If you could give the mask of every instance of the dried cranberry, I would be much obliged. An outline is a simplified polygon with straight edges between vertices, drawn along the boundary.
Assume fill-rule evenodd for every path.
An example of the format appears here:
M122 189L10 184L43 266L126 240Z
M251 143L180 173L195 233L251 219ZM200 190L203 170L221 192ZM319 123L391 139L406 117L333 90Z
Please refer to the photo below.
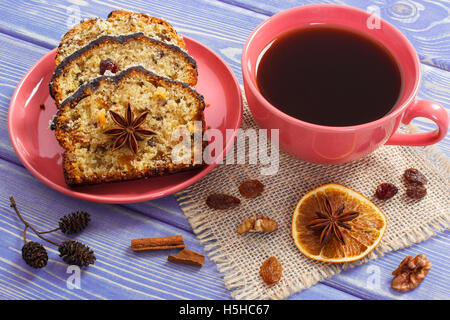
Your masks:
M410 168L406 170L405 171L403 175L403 176L407 184L413 183L416 184L424 185L427 184L428 181L426 177L418 170L414 168Z
M416 183L412 183L407 187L406 194L407 196L413 199L419 200L423 198L427 194L427 190L426 189L422 184Z
M210 208L223 210L226 209L238 206L240 204L240 200L238 198L225 194L212 194L207 197L206 202L206 203Z
M383 183L379 185L376 190L376 197L381 200L386 200L391 198L398 192L398 188L394 185L390 183Z
M101 61L100 64L100 74L103 76L107 69L113 73L115 73L119 71L119 67L118 66L114 61L109 58L106 59Z

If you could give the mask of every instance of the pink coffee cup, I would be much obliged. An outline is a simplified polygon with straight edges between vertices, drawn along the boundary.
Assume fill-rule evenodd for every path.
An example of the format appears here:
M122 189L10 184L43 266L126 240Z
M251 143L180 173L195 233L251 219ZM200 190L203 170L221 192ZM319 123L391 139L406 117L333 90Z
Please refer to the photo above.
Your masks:
M445 137L448 129L449 118L447 112L440 104L431 101L415 99L420 85L421 75L420 62L414 49L407 39L392 25L381 19L379 24L380 28L370 28L367 22L374 18L367 12L346 6L334 5L308 5L287 10L273 16L258 26L249 37L244 47L242 55L242 68L245 92L250 109L259 126L266 129L279 129L280 148L302 160L318 163L329 164L343 163L362 158L375 150L383 144L394 145L422 146L436 143ZM297 29L312 24L323 24L346 27L367 34L380 42L391 52L402 72L403 86L399 99L393 111L382 118L375 121L359 125L342 127L334 127L312 124L292 117L284 113L268 102L259 91L256 81L256 73L258 58L265 47L281 34L293 29ZM439 128L431 132L406 134L396 132L401 122L408 125L415 117L425 117L435 122Z

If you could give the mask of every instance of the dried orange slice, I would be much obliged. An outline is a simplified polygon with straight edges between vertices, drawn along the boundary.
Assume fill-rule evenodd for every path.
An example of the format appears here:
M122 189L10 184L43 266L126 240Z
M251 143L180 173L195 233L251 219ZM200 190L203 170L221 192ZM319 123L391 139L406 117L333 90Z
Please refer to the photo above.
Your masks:
M298 203L292 218L292 237L299 251L309 258L326 262L341 263L359 260L371 252L379 243L387 227L387 221L383 212L373 203L359 193L342 185L331 183L319 187L307 193Z

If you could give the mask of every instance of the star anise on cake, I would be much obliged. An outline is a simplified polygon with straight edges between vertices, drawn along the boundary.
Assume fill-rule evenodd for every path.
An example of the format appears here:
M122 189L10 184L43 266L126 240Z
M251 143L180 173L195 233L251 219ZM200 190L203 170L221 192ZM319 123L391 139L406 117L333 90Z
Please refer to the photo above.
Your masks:
M138 145L137 140L142 140L142 137L149 137L157 134L155 132L149 129L143 128L141 127L145 120L149 112L147 111L142 112L136 119L131 109L131 107L129 103L124 117L115 112L111 110L109 112L113 120L119 127L110 129L104 132L104 134L117 137L114 141L112 150L114 151L122 147L126 143L128 143L129 148L136 154L138 150Z
M351 229L351 226L346 223L354 219L359 216L359 213L355 211L344 211L345 207L343 203L340 205L337 210L333 211L328 197L324 194L322 201L323 212L316 211L317 218L312 220L307 226L310 230L321 230L320 241L320 245L322 246L328 242L333 235L342 245L346 244L344 235L340 228Z

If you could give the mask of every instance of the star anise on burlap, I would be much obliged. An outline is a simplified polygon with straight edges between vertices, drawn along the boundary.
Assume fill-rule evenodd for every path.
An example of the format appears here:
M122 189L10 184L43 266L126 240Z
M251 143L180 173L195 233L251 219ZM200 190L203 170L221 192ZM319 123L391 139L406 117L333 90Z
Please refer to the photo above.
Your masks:
M137 140L142 140L142 136L147 137L155 135L157 133L149 129L143 128L141 126L144 122L149 112L144 110L136 119L132 111L129 103L124 117L115 112L111 110L109 111L111 115L113 120L119 127L117 128L112 128L104 132L104 134L112 136L116 136L113 146L112 150L114 151L122 147L126 143L128 143L129 148L136 154L138 150L138 145Z
M355 211L344 211L345 207L342 203L337 210L333 211L328 197L325 194L322 199L323 203L323 212L316 211L317 218L312 220L307 226L310 230L321 230L320 241L320 245L322 246L328 242L332 236L336 237L336 238L342 245L346 244L344 236L340 228L351 229L351 226L345 223L352 220L359 216L359 213Z

